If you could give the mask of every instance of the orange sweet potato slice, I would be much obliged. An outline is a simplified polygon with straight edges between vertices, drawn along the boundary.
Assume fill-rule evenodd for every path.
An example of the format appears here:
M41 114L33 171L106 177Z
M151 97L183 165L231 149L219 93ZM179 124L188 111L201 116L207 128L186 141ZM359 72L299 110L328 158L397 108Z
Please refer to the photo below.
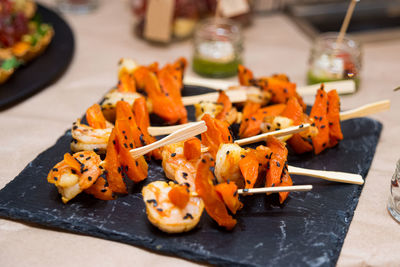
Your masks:
M122 168L119 162L118 153L117 147L118 147L116 135L116 129L114 128L108 140L106 156L105 161L105 168L107 172L107 178L110 188L113 192L127 194L126 184L123 180L122 172Z
M283 111L281 115L286 117L292 119L294 125L299 125L303 123L303 109L301 105L299 103L297 98L295 97L291 97L287 103L286 109ZM307 152L312 151L313 147L312 146L308 141L304 140L300 134L295 134L288 140L288 144L292 147L295 152L295 153L300 154Z
M215 186L215 190L225 204L232 213L232 214L236 214L237 211L243 207L243 205L239 200L237 191L238 189L236 184L232 182L228 183L221 183Z
M142 145L150 144L156 141L157 141L157 139L149 134L148 129L150 125L150 120L146 102L145 98L141 97L135 100L133 104L134 118L135 121L139 130L140 130L143 135L140 139ZM153 158L157 159L161 159L161 149L157 149L150 152L150 153Z
M223 108L216 116L215 118L219 120L225 120L229 112L232 108L232 104L229 98L224 91L220 91L219 94L218 101L217 99L217 104L222 104Z
M240 85L244 86L248 86L252 85L252 81L254 78L252 71L251 71L242 65L239 65L238 68L238 76Z
M117 90L120 92L136 92L136 85L135 80L132 74L128 73L124 73L120 78L118 83Z
M184 142L184 155L187 160L193 160L200 159L201 155L201 142L198 138L192 137L194 138L189 139Z
M224 202L221 199L215 189L212 182L214 176L209 169L210 165L209 161L204 158L198 164L195 182L196 191L203 201L208 215L216 221L218 225L224 227L228 230L232 230L236 224L236 220L229 215Z
M190 196L188 191L187 186L177 185L176 185L169 191L168 196L170 200L173 204L181 209L185 208L187 204L189 201Z
M242 138L244 138L256 135L260 133L261 131L261 127L260 129L261 124L266 116L277 116L281 114L287 106L284 104L276 104L274 105L269 106L259 109L248 118L249 117L244 117L244 120L241 122L245 124L242 128L242 132L240 136Z
M329 146L331 147L335 146L338 142L339 141L343 139L343 135L341 130L340 119L340 99L338 94L336 90L331 90L328 94L328 110L327 114L329 126Z
M266 187L270 187L277 186L280 182L283 170L286 163L288 152L285 146L285 144L278 139L270 135L267 139L267 146L271 149L272 153L270 160L268 164L266 178Z
M229 125L225 122L212 118L209 114L205 114L202 118L206 123L207 131L201 134L201 140L203 145L209 147L209 152L214 159L218 151L220 145L226 143L232 143L233 139L230 133L229 129Z
M106 121L102 112L100 105L96 103L87 109L86 114L86 119L88 123L88 125L96 129L105 129L106 127Z
M115 199L114 195L112 191L107 184L107 182L105 178L101 176L99 176L95 183L91 186L83 191L85 192L85 193L93 195L96 198L103 200L111 200Z
M327 115L328 101L328 97L322 85L316 95L314 104L311 111L310 116L314 121L315 124L318 129L318 134L314 137L312 139L315 154L319 154L329 146L329 123Z
M257 159L253 154L250 153L247 155L239 161L239 167L242 174L244 178L245 184L245 188L249 189L254 187L254 185L256 182L258 177L259 171L259 163Z
M129 151L134 148L134 138L131 126L129 120L120 119L116 121L115 127L116 131L116 136L118 141L119 161L121 165L121 171L125 173L129 178L135 182L139 182L143 180L147 177L148 166L143 156L137 158L133 158Z
M281 179L281 181L279 185L277 186L292 186L293 184L292 180L288 172L284 169ZM281 204L286 200L289 194L289 192L279 192L279 199Z

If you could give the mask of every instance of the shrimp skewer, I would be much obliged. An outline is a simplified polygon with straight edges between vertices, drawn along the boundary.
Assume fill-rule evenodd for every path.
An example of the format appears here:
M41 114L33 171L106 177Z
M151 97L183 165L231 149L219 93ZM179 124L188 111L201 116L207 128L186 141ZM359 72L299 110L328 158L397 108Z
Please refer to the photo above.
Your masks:
M180 185L173 184L172 182L168 183L161 181L155 181L142 188L142 193L146 208L146 212L149 220L152 224L161 230L168 233L177 233L189 231L197 225L201 217L204 207L203 201L200 197L190 196L187 191L187 201L175 200L170 192L177 189ZM185 193L181 193L179 200L185 197Z

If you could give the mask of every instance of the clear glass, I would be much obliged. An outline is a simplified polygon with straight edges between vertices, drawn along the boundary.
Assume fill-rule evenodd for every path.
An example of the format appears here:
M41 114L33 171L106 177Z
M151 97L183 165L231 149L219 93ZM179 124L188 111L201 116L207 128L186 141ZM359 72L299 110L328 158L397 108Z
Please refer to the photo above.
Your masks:
M231 20L220 18L210 18L201 22L197 27L195 31L194 38L193 65L193 70L200 75L210 77L227 77L234 76L237 72L238 64L242 63L243 40L241 27L235 22Z
M99 4L99 0L56 0L57 7L61 12L85 14L91 12L97 8Z
M342 43L338 44L336 42L338 33L324 33L316 38L310 53L309 64L307 75L308 84L312 84L347 79L353 79L356 83L357 88L359 87L361 66L362 54L361 46L359 43L347 36L344 38Z
M400 158L396 164L396 168L391 180L391 187L390 196L388 202L388 210L393 217L396 221L400 222Z

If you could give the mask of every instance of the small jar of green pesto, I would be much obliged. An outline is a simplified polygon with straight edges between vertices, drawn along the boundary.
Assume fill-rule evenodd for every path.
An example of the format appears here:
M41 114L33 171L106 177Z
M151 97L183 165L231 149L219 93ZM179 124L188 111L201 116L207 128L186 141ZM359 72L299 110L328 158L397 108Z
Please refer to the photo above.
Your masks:
M311 50L309 61L309 66L307 76L308 84L312 84L349 79L353 79L356 84L356 88L358 88L360 80L361 62L362 53L360 44L348 36L345 37L341 43L337 43L338 33L325 33L317 37Z
M235 21L222 18L210 18L201 22L197 27L194 36L193 69L197 74L208 77L219 78L230 77L236 75L238 67L242 62L243 40L241 28Z

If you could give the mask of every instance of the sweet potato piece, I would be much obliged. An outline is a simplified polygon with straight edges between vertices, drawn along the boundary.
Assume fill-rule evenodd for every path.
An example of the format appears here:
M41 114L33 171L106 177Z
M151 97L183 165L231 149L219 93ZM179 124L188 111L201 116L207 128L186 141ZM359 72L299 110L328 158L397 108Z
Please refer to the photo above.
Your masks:
M232 143L233 139L230 133L229 129L229 125L225 122L220 121L211 117L209 114L205 114L202 118L206 123L207 131L201 134L201 138L202 144L209 148L209 152L214 159L218 151L220 145L224 143Z
M185 207L189 201L190 196L188 191L187 186L181 185L176 185L168 192L168 196L170 200L173 204L181 209L185 208Z
M115 124L116 132L116 136L118 141L119 161L121 165L121 169L129 178L135 182L139 182L143 180L147 177L148 166L143 156L135 159L132 156L129 151L134 148L134 137L131 128L130 122L128 120L118 119Z
M213 185L212 181L214 177L213 173L209 169L210 165L209 161L204 158L198 164L195 182L196 191L203 201L208 215L216 221L218 225L224 227L228 230L232 230L236 224L236 220L229 215L224 202L220 198Z
M224 121L226 118L229 112L232 108L232 104L229 98L224 91L220 91L219 94L218 101L217 99L217 104L222 104L223 108L221 112L216 115L216 119Z
M184 142L184 155L187 160L191 160L200 159L201 155L201 142L198 138L192 137L194 138L189 139Z
M122 124L128 127L129 126L134 142L134 146L136 147L140 147L146 145L144 142L141 131L137 125L133 114L131 105L127 102L123 101L118 101L116 105L116 121L120 120L127 121L128 121L128 124ZM132 146L131 149L133 148Z
M238 189L236 184L232 182L228 183L221 183L215 186L215 190L219 195L222 200L228 208L235 215L237 211L243 207L243 205L239 200L237 191Z
M259 171L259 163L256 157L252 154L248 154L243 158L239 161L239 167L242 174L244 178L245 184L245 188L249 189L254 187L254 185L256 182L258 177Z
M280 182L283 170L286 163L288 152L285 146L285 144L278 139L272 136L268 136L267 141L267 146L271 149L272 153L267 169L266 180L266 187L270 187L277 186Z
M328 94L328 103L329 101L327 114L329 125L329 146L331 147L335 146L338 142L339 141L343 139L343 135L341 130L340 119L340 99L338 94L336 90L331 90Z
M315 124L318 129L318 135L312 138L313 145L315 154L319 154L329 146L329 123L327 115L328 101L328 97L322 85L320 89L317 92L315 99L315 101L310 114L310 117L314 119Z
M293 184L292 180L288 172L284 170L282 175L280 184L277 186L292 186ZM289 194L289 192L279 192L279 199L281 204L286 200Z
M115 199L112 191L107 184L107 181L101 176L99 176L95 183L91 186L85 190L84 189L85 193L93 195L96 198L103 200L111 200Z
M286 109L283 111L281 115L286 117L292 119L294 125L299 125L303 123L303 109L299 103L297 98L295 97L291 97L287 103ZM295 153L300 154L307 152L312 151L313 148L311 144L305 140L304 140L300 134L295 134L288 140L288 144L292 147L295 152Z
M260 129L261 124L266 116L277 116L281 114L286 107L286 105L284 104L277 104L269 106L259 109L248 118L246 117L242 123L244 123L242 134L239 137L244 138L256 135L260 133L261 131L261 127Z
M242 65L239 64L238 69L238 76L240 85L244 86L248 86L252 85L252 81L254 78L252 71L251 71Z
M161 90L160 84L155 74L150 72L146 72L148 73L143 77L144 81L145 89L148 95L148 96L152 103L153 108L153 112L170 124L173 124L177 122L181 119L181 113L183 112L178 110L176 104L172 98Z
M120 78L118 83L117 90L120 92L136 92L136 85L135 80L132 74L128 73L124 73Z
M157 141L157 139L149 134L148 129L150 125L150 120L145 98L141 97L135 100L133 104L134 118L138 128L141 132L143 135L143 137L140 137L141 145L145 145L150 144L156 141ZM156 159L161 159L161 149L157 149L150 152L151 156Z
M96 103L87 109L86 114L86 119L88 123L88 125L96 129L105 129L106 127L106 121L102 112L100 105Z
M116 137L116 129L114 128L110 135L109 140L107 145L107 149L105 161L105 168L107 172L107 178L110 188L113 192L127 194L126 184L123 180L122 173L122 168L119 162L118 153L117 147L118 147L117 143L118 141Z

